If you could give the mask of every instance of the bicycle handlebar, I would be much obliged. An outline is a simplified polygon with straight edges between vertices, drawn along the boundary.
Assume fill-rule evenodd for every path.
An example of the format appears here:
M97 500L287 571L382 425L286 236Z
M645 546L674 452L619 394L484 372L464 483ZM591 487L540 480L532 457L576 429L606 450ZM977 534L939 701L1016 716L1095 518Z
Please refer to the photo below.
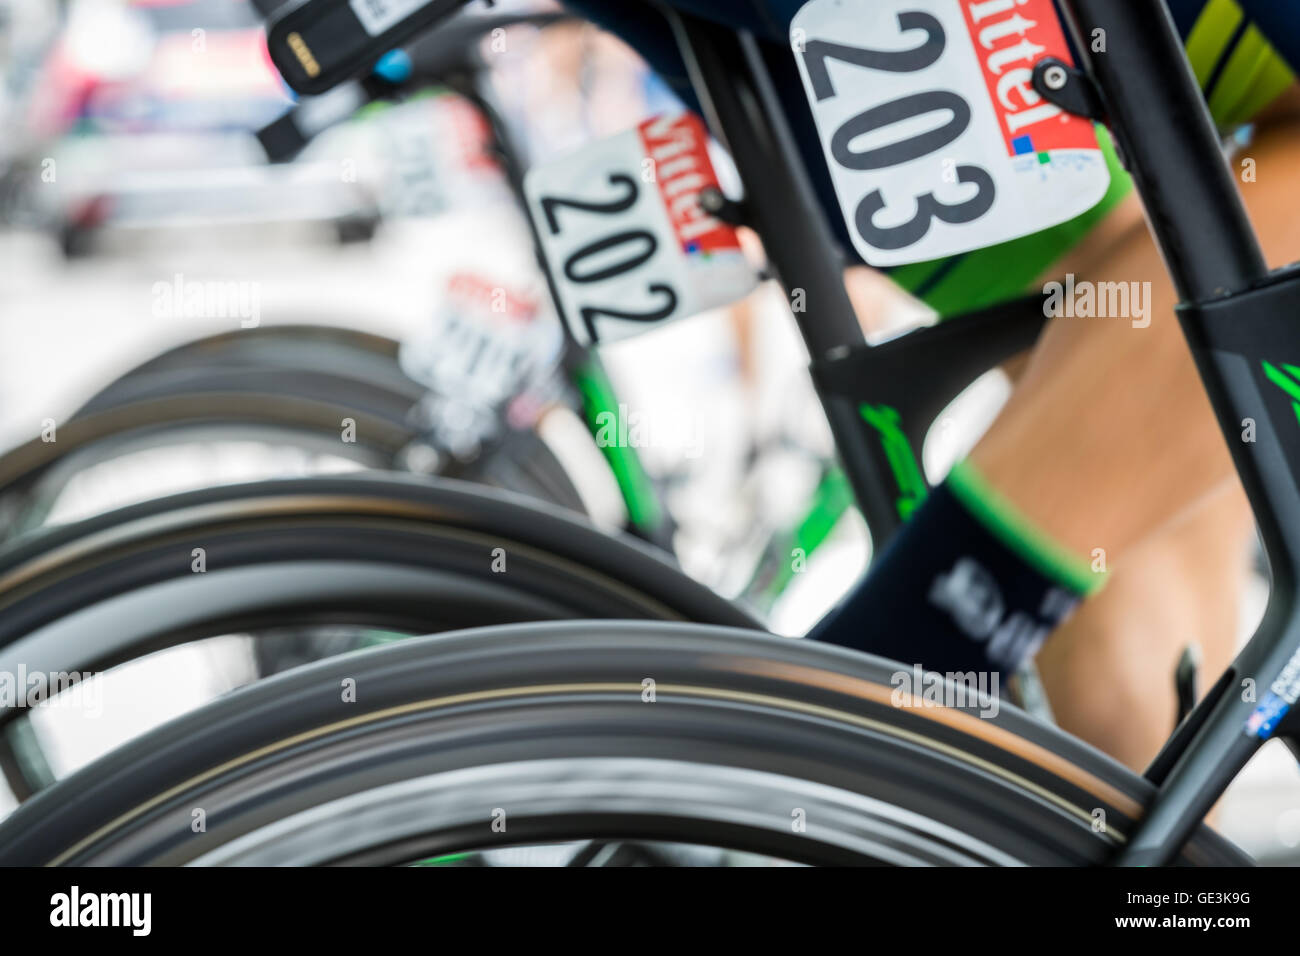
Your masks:
M321 95L306 98L258 132L257 136L270 162L289 162L316 136L351 116L366 103L395 96L405 91L443 82L457 73L472 73L484 67L477 41L499 29L525 25L541 28L564 22L577 22L577 18L562 13L455 16L448 23L417 38L405 48L409 61L409 74L398 81L374 72L360 80L343 82Z
M437 22L455 13L468 0L368 0L355 4L345 0L304 0L292 6L278 9L268 23L267 44L272 61L288 84L300 94L317 95L369 71L384 54L403 45Z

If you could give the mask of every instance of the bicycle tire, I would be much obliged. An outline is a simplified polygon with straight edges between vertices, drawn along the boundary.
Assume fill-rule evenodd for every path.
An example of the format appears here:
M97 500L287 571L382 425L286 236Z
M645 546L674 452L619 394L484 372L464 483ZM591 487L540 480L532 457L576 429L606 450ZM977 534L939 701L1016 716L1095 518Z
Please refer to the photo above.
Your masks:
M332 329L295 326L214 337L179 347L134 369L95 396L60 429L58 443L34 439L0 457L0 499L5 499L11 533L26 531L44 521L51 503L73 474L88 464L128 451L172 443L193 435L249 437L323 450L370 468L400 468L402 453L422 438L409 413L425 392L396 365L397 343L381 337ZM451 475L528 494L582 513L586 507L562 464L535 432L511 429L499 444L473 463L451 469ZM345 418L355 422L354 442L339 441Z
M7 865L340 864L398 863L471 849L596 837L700 842L807 863L1101 864L1113 854L1154 790L1149 783L1078 741L1007 706L981 719L978 707L898 707L891 704L893 663L824 645L727 628L640 622L564 622L488 628L417 639L325 661L258 683L165 725L52 786L0 824L0 861ZM1202 826L1184 848L1181 863L1223 865L1250 862L1230 843ZM355 680L356 701L345 703L339 687ZM191 826L197 807L206 814L203 832ZM647 676L656 682L653 703L644 697Z
M124 373L82 405L82 410L91 407L120 383L143 375L198 366L261 366L272 365L329 369L354 374L365 372L371 381L382 381L391 376L398 385L411 382L397 363L400 343L391 337L344 326L328 326L303 323L288 323L217 333L186 341L147 358Z
M108 666L238 621L278 621L288 610L314 608L334 618L373 609L386 597L388 619L416 630L465 626L478 622L597 616L705 621L738 626L758 626L746 612L689 578L652 546L595 528L570 512L516 495L461 482L369 473L223 486L149 501L45 532L0 552L0 666L83 671ZM349 585L348 576L360 564L375 572ZM202 547L206 570L195 574L193 548ZM431 606L433 593L443 594L447 604ZM498 555L505 573L492 568Z
M131 403L184 388L184 377L196 374L236 373L254 370L308 371L369 387L382 396L399 418L425 394L426 389L403 372L398 360L400 344L394 339L344 328L300 325L268 326L213 335L189 341L150 358L123 373L84 402L74 414L74 418Z
M272 632L317 625L376 628L415 634L493 623L590 617L692 619L757 628L754 618L685 575L652 546L598 530L565 510L467 483L389 475L352 475L225 486L151 501L46 532L0 553L0 670L86 673L103 670L167 647L223 634ZM253 645L262 674L345 649L336 642L312 640ZM4 729L23 711L0 709L0 768L17 798L25 799L42 786L44 773L30 773ZM203 546L206 571L194 573L194 546Z

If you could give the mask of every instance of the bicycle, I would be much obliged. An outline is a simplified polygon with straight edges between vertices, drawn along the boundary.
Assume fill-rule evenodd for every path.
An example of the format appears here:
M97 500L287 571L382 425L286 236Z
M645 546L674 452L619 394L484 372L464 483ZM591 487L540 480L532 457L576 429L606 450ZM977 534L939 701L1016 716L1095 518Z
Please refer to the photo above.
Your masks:
M132 370L88 400L61 427L58 442L35 438L0 458L0 504L7 534L19 534L44 522L76 473L145 448L236 439L275 441L303 447L307 455L331 454L366 467L434 472L513 488L580 511L585 505L550 451L530 430L492 421L475 450L448 449L430 419L429 386L418 384L399 365L397 343L366 334L326 328L281 326L210 337L175 349ZM472 77L484 68L471 42L504 23L551 23L555 17L502 17L471 25L451 44L440 42L421 52L411 87L422 90L449 74ZM668 547L672 530L633 449L606 449L629 512L632 532ZM577 387L589 421L618 401L600 367L594 362L569 353L552 383L510 382L514 389L534 388L545 394ZM489 153L509 157L509 144L493 139L487 145ZM353 440L339 441L344 422L351 420ZM389 97L399 92L399 85L387 83L382 92ZM472 341L463 350L476 355Z
M582 504L562 468L533 431L502 427L506 435L463 466L442 447L442 472L423 496L424 518L413 516L410 484L358 477L341 485L324 482L230 485L139 504L25 537L6 550L6 630L1 640L14 667L39 657L75 673L125 663L163 648L237 631L252 636L257 676L401 635L485 622L567 616L613 617L645 614L753 625L751 617L664 568L624 542L554 524L545 508L528 517L523 501L480 502L446 478L461 477L522 493L581 512ZM362 467L399 468L430 440L420 410L429 393L399 366L397 342L348 330L291 325L239 331L188 343L139 366L94 396L61 428L59 443L34 440L0 460L0 491L18 516L10 530L32 529L48 517L68 483L86 469L153 447L208 440L277 440L311 453L345 457ZM7 710L0 718L0 763L12 793L23 800L54 779L29 725ZM631 445L603 445L627 502L633 532L661 541L670 528ZM448 73L482 69L467 41L501 25L538 20L515 17L468 23L461 35L425 47L411 82L417 89ZM598 362L571 346L563 363L593 425L618 402ZM188 579L190 593L179 604L154 590L165 578L187 570L189 560L176 543L201 537L205 556L216 539L233 549L213 558L215 575ZM128 599L161 602L150 623L86 629L88 618ZM523 558L486 564L468 542L494 543L505 555L524 547ZM242 583L222 584L233 573L275 583L276 594ZM340 529L353 524L374 539L361 550ZM555 537L503 534L511 526L546 530ZM339 425L352 421L358 441L339 443ZM459 530L440 542L433 530L450 520ZM88 562L92 568L85 592L72 585ZM109 571L126 552L132 555L128 574ZM59 620L75 610L79 622L62 631ZM305 542L343 535L305 552ZM527 567L549 567L542 578ZM503 523L498 508L516 515Z
M337 461L368 469L423 471L510 488L581 512L584 504L557 460L535 433L514 428L469 463L461 463L431 446L415 410L427 392L400 369L397 341L354 331L307 325L285 325L215 335L182 345L131 370L87 400L59 428L57 442L33 439L0 457L0 504L7 538L20 537L50 522L60 523L105 509L101 497L77 504L66 496L78 486L94 483L95 469L108 469L123 484L131 474L132 455L196 447L217 453L231 441L275 446L280 457L295 448L294 467L310 473L320 461ZM144 472L156 466L156 457L145 457ZM350 420L352 441L340 440ZM205 471L202 481L213 484L213 476ZM138 500L140 489L128 491Z
M865 366L847 372L871 382L869 394L862 397L860 414L873 426L873 467L896 488L893 501L873 499L871 511L862 513L877 551L926 493L927 483L920 461L926 436L952 401L981 375L1032 345L1046 321L1038 297L1024 296L894 340L854 358ZM401 100L436 80L467 100L488 120L503 168L517 202L526 205L522 151L512 144L507 122L484 89L481 63L471 70L461 58L473 40L516 25L550 25L573 20L556 14L460 16L411 44L412 73L398 82L367 75L349 85L361 85L364 97ZM633 450L602 442L601 447L620 482L634 532L664 546L671 533L656 527L661 510ZM575 370L587 425L595 433L600 417L615 413L618 399L591 352L566 335L566 367ZM765 547L740 597L761 610L769 606L790 580L773 565L788 564L787 534L778 531ZM798 531L835 523L844 514L841 472L831 467L792 532L812 554L825 538ZM263 136L287 155L320 130L296 128L292 113ZM741 211L724 203L718 214L724 219ZM922 391L913 386L918 378L928 383ZM299 88L306 94L315 88L305 84Z
M335 815L347 811L357 833L341 844L340 861L390 861L535 838L541 842L584 836L700 836L808 862L1015 861L1014 846L1034 862L1243 862L1233 849L1199 825L1206 811L1262 742L1275 735L1295 746L1300 636L1294 583L1300 510L1300 443L1285 438L1293 398L1272 373L1295 352L1285 325L1300 293L1300 269L1266 269L1167 14L1158 2L1063 0L1067 23L1077 39L1105 29L1118 56L1085 56L1081 69L1040 61L1033 70L1038 94L1072 113L1100 103L1127 159L1184 304L1179 313L1224 432L1232 439L1243 416L1257 420L1259 442L1229 442L1265 541L1274 586L1262 628L1171 739L1143 780L1010 709L979 720L977 702L931 708L891 704L886 664L844 651L721 631L568 623L422 639L286 674L140 740L22 808L0 828L6 859L25 862L321 860L319 837L341 838ZM864 513L887 515L897 496L859 421L857 378L868 355L842 287L837 256L753 37L670 12L716 133L728 144L748 191L745 206L784 285L806 290L819 311L795 314L811 352L838 445ZM301 77L307 48L317 84L365 64L368 40L335 46L313 24L341 27L344 4L312 0L283 15L270 35L287 75ZM174 821L203 799L229 809L231 822L194 840ZM529 795L510 835L497 837L481 807L500 793ZM340 712L335 687L349 669L372 679L381 700ZM416 725L408 749L378 770L363 771L354 758ZM454 808L440 817L430 812L429 794L473 795L478 817ZM820 796L823 816L811 838L789 824L801 805ZM561 768L576 785L557 801L540 801L536 781L554 781ZM700 744L685 768L657 763L685 735ZM434 2L419 8L409 28L426 27L454 4ZM1242 680L1270 689L1258 704L1237 692ZM288 766L303 772L298 789L274 786ZM700 794L710 785L735 796L710 805ZM667 797L647 785L655 772L673 785ZM607 734L573 721L599 714ZM656 687L673 706L646 707ZM373 39L373 49L392 46L392 30ZM533 746L526 753L508 743L525 735ZM521 671L547 683L519 683ZM281 822L259 826L264 811Z
M361 474L221 486L154 500L58 528L4 552L0 560L0 671L92 674L164 649L234 634L251 637L257 670L263 676L321 656L417 634L482 624L570 618L647 618L758 626L746 613L683 574L654 548L592 527L568 512L519 496L452 481L433 483L415 476ZM17 799L26 799L53 780L23 708L0 707L0 771Z

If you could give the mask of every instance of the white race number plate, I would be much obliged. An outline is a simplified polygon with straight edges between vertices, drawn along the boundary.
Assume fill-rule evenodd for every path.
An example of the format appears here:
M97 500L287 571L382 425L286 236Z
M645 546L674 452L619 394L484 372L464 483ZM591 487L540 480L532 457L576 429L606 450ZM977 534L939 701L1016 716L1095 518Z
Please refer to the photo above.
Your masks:
M371 36L378 36L423 6L429 0L349 0L350 6L360 22Z
M708 137L703 124L691 114L650 119L634 129L590 144L577 154L531 169L524 187L564 317L574 337L583 345L622 339L670 321L722 306L746 295L756 284L755 272L745 260L735 229L703 212L698 201L701 191L719 184L707 150Z
M791 23L791 39L842 212L858 252L871 264L885 266L935 259L1014 239L1065 222L1100 202L1108 187L1109 174L1091 121L1065 112L1039 96L1031 83L1033 64L1048 55L1072 62L1051 0L809 0Z
M406 374L441 395L453 397L483 408L493 408L517 394L533 377L547 373L558 361L563 343L561 329L540 306L536 296L509 289L475 273L459 272L450 276L442 306L431 324L403 341L398 360Z

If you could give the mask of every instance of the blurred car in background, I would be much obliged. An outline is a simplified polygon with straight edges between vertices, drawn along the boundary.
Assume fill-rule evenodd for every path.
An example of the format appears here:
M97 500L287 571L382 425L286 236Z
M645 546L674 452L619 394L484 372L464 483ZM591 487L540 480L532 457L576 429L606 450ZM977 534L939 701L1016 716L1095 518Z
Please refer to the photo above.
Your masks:
M6 177L6 218L51 231L69 259L92 253L103 230L314 221L329 223L339 240L369 239L381 217L371 189L347 167L310 149L291 164L269 165L254 133L292 105L292 97L269 61L258 9L246 0L73 0L50 47L26 103L23 143Z

